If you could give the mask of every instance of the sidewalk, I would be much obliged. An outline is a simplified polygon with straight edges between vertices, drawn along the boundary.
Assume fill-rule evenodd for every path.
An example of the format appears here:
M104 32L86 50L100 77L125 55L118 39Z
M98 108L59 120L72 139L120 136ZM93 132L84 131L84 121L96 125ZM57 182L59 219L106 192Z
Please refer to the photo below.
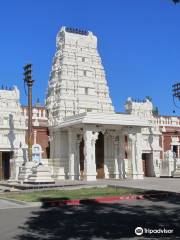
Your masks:
M148 177L142 180L137 180L127 179L119 181L112 181L110 180L108 185L110 186L125 187L138 188L148 190L165 191L169 192L180 193L180 178L162 178Z
M113 186L118 187L123 187L138 188L148 190L167 191L169 192L180 193L180 178L162 178L148 177L142 180L124 179L123 180L107 179L108 180L103 179L94 181L80 181L64 180L58 181L54 184L45 185L41 184L42 185L24 184L22 185L18 184L14 184L14 187L19 186L23 187L27 190L46 190L55 188L58 189L76 189L80 188L97 187ZM0 182L0 192L2 192L1 189L9 189L13 187L13 185L11 185L6 182ZM21 191L25 191L23 190L21 189Z

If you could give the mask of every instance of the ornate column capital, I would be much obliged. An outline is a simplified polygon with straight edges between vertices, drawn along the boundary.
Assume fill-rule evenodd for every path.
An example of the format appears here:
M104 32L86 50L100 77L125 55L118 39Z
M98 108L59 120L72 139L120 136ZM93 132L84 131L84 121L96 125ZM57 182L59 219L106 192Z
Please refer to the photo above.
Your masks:
M92 132L91 139L91 143L94 145L95 144L97 139L98 139L99 132Z
M132 143L135 143L136 139L136 135L131 133L127 135L129 136L128 137Z
M108 130L106 131L107 135L111 136L112 139L115 145L119 144L119 138L120 140L119 136L119 132L115 130Z

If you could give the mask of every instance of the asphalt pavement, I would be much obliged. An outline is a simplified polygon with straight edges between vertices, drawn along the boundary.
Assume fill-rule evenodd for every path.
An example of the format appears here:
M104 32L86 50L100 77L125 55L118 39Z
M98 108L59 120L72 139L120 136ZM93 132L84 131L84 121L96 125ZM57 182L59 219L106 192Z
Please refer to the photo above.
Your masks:
M1 219L0 224L0 239L5 240L39 240L43 239L54 240L71 240L75 239L79 240L114 239L180 239L180 207L179 209L180 200L178 196L172 196L170 197L161 199L154 197L154 199L127 201L123 201L111 204L96 204L90 201L78 206L65 206L45 208L41 207L31 208L21 208L1 209L0 212ZM138 237L135 233L135 229L140 226L144 231L142 235ZM162 231L170 231L167 233L162 233ZM160 234L156 232L160 230Z

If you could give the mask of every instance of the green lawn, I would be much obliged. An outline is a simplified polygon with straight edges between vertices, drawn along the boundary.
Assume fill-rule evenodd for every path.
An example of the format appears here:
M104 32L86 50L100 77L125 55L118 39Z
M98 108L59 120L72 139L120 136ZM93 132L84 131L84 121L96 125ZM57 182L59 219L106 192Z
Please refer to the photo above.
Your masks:
M101 196L115 196L124 195L139 194L143 193L143 190L138 189L126 188L118 188L108 187L100 188L94 187L92 188L84 188L73 190L58 190L60 189L55 190L39 191L22 193L18 193L4 194L0 196L3 198L7 198L24 201L31 202L35 202L40 201L44 198L58 199L59 198L76 199L91 198Z

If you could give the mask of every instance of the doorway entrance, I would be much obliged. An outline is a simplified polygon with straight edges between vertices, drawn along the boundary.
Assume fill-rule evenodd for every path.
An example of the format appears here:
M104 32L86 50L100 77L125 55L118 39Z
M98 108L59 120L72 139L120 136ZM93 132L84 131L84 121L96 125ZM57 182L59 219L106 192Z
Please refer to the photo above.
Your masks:
M96 164L97 177L95 178L99 179L103 179L105 177L104 170L104 135L100 132L98 136L98 138L96 142L95 148Z
M178 159L179 155L178 157L178 145L174 145L171 147L173 147L172 151L173 149L173 153L175 153L175 155Z
M144 175L145 177L149 177L153 175L152 172L152 163L151 158L152 160L152 154L150 153L142 153L142 157L143 167Z
M79 150L79 157L80 171L80 180L83 180L84 178L84 140L82 139L81 143L80 141Z
M8 180L10 177L10 159L12 155L12 152L0 152L0 180Z

